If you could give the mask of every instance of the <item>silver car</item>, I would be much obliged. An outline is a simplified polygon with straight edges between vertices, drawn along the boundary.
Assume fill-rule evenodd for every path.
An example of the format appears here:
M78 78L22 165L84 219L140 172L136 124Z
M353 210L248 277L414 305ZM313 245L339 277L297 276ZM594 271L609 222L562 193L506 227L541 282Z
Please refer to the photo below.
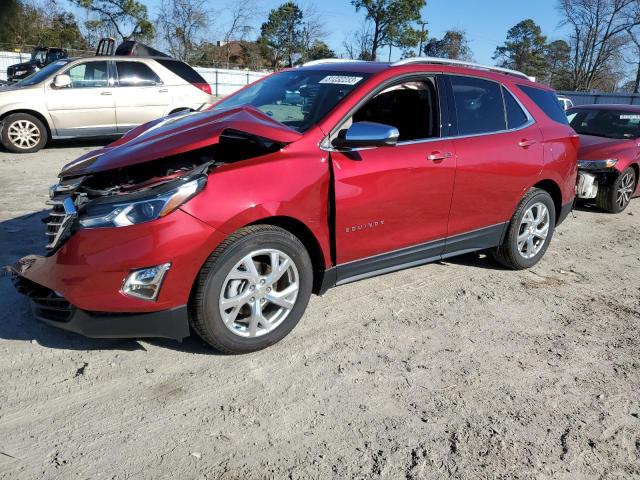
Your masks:
M136 126L181 110L199 110L210 106L214 101L209 84L192 68L183 62L169 58L159 57L100 56L88 58L58 60L14 85L0 88L0 139L5 148L13 152L25 153L38 151L46 145L49 139L119 136Z

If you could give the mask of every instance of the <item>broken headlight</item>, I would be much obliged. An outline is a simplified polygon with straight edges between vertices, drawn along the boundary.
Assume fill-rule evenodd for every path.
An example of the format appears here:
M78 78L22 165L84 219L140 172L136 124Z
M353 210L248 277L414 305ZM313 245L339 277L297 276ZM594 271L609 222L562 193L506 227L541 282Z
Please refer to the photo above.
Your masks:
M79 218L81 225L86 228L117 227L127 226L151 221L167 215L175 210L202 190L206 182L206 176L202 175L191 180L182 182L177 186L173 184L168 188L159 189L150 191L145 194L133 194L98 202L91 202L84 207Z

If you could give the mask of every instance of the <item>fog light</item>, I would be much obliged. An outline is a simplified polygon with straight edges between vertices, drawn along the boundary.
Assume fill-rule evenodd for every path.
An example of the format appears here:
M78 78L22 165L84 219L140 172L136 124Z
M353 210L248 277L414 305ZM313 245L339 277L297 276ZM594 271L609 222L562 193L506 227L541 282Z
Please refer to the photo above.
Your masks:
M122 293L129 296L151 301L155 301L158 295L165 275L171 266L170 262L160 265L134 270L126 277L122 287Z

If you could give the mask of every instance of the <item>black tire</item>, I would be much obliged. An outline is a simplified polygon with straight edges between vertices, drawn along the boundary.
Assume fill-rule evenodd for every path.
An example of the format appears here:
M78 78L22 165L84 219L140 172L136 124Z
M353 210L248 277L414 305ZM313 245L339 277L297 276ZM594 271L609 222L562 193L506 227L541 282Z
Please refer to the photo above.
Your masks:
M637 185L636 173L633 167L629 167L618 175L610 185L599 188L596 197L596 204L599 209L615 214L620 213L626 209L630 202L631 196ZM618 194L622 187L623 178L626 183L631 179L632 190L628 198L623 198L621 203L618 200Z
M0 135L0 139L4 147L8 150L15 153L32 153L41 150L48 143L48 132L42 121L36 117L32 115L24 113L16 113L8 116L3 120L3 124L2 131ZM25 122L24 125L31 126L37 130L38 140L34 145L21 145L13 141L10 137L10 131L14 125L17 129L19 122Z
M552 198L546 191L536 188L531 188L524 196L514 214L511 220L503 242L493 253L494 258L504 266L515 270L526 269L531 267L538 263L545 253L552 238L556 223L556 209ZM521 233L523 219L528 209L537 203L541 203L547 207L549 219L547 235L542 246L538 252L530 258L526 258L520 251L518 245L518 238Z
M298 238L282 228L268 225L256 225L243 228L231 235L221 243L204 264L196 280L189 304L189 313L191 326L202 339L215 348L225 353L235 354L252 352L265 348L281 340L295 327L306 309L312 289L313 281L313 268L308 252ZM293 306L287 315L278 326L260 336L250 337L241 336L225 325L220 311L219 300L228 274L245 256L252 252L263 249L276 249L288 255L295 265L298 273L298 293ZM250 307L246 304L242 308Z

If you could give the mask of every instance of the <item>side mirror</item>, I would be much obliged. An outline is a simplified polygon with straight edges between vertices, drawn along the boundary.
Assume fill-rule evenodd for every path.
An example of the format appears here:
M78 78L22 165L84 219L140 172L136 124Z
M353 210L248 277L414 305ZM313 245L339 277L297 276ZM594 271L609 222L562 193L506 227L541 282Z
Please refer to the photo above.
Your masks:
M55 88L64 88L69 87L72 85L72 81L70 76L65 74L60 74L55 77L54 80L53 84Z
M337 148L353 148L366 147L395 146L399 137L399 132L397 128L388 125L372 122L355 122L348 129L340 132L337 138L333 140L332 145Z

